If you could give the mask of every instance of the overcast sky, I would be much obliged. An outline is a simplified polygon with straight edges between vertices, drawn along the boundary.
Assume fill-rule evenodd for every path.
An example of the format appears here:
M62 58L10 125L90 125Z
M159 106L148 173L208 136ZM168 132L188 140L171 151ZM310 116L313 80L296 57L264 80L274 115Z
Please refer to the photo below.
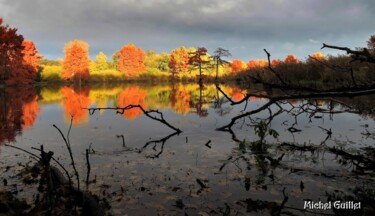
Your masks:
M234 58L239 58L246 61L250 59L265 58L264 48L268 49L273 57L284 59L288 53L293 53L298 57L304 59L310 54L319 51L322 43L352 47L364 47L371 34L375 34L375 0L217 0L0 0L0 16L4 18L4 22L12 27L18 28L18 32L23 35L25 39L33 40L42 54L49 59L64 58L63 48L65 43L74 39L81 39L89 42L91 58L95 58L98 52L102 51L109 57L117 50L129 43L133 43L144 50L152 49L158 52L164 51L169 53L173 49L180 46L193 47L206 47L212 53L216 48L221 47L230 50ZM336 54L334 50L322 50L326 54Z

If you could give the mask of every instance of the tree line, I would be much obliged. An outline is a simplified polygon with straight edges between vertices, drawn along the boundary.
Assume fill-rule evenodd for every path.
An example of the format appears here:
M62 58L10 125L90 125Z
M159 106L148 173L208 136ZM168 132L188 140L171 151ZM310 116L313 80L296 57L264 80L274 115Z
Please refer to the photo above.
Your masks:
M299 76L296 67L299 71L301 66L305 68L312 65L314 70L321 69L317 64L323 65L330 61L334 62L342 57L332 57L326 58L322 53L318 52L310 56L306 61L302 61L292 54L289 54L284 60L276 59L272 59L269 63L267 59L249 60L247 63L239 59L234 59L230 61L223 60L222 58L231 56L228 50L220 48L214 51L213 55L209 54L206 48L202 47L194 48L179 47L172 50L170 54L165 52L157 53L152 50L145 51L131 43L124 46L113 54L111 63L103 52L99 52L94 61L90 60L89 53L89 44L82 40L72 40L65 44L64 49L65 57L61 60L42 60L43 57L36 48L35 43L29 40L24 40L23 36L17 33L17 29L3 24L3 19L0 18L0 45L1 49L0 58L0 76L1 82L11 85L14 84L25 84L32 83L36 81L86 81L90 80L97 81L111 81L131 79L140 79L149 77L160 79L166 79L175 78L191 80L216 77L223 76L231 78L240 77L237 75L252 72L256 72L269 66L278 67L284 70L294 71L297 75L288 72L289 75L304 78ZM369 49L373 50L374 46L375 36L371 36L368 42Z

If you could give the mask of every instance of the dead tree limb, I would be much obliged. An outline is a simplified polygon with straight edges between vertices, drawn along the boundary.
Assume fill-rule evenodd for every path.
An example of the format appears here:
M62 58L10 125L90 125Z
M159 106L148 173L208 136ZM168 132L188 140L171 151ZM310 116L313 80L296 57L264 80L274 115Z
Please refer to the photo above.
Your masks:
M268 61L268 68L278 79L284 86L288 85L286 83L276 71L272 68L271 63L270 56L271 56L269 52L265 49L263 50L266 52Z
M334 46L323 43L323 47L322 45L321 49L327 48L339 50L346 51L347 54L350 54L354 61L367 62L371 63L375 63L375 57L369 53L368 49L364 48L360 50L353 50L347 47Z
M300 93L292 95L276 96L276 97L261 95L251 94L247 94L246 97L242 100L238 102L234 102L234 104L238 104L246 100L251 96L259 96L264 97L269 99L269 101L262 106L257 109L246 112L236 116L232 118L230 122L228 124L218 128L215 130L223 131L227 131L231 133L234 138L235 136L231 128L236 122L238 120L244 117L252 115L260 112L267 109L270 106L276 103L276 102L291 99L309 99L320 98L318 99L325 98L329 98L335 96L342 96L340 97L349 96L347 97L359 96L369 94L373 94L375 93L375 89L369 89L371 90L355 91L332 92L312 93ZM332 111L328 112L332 114ZM223 93L223 92L220 88L221 92ZM222 95L226 95L225 93Z
M137 104L138 105L129 104L128 106L124 107L114 107L94 108L81 108L88 110L90 115L92 115L94 114L96 110L116 110L116 113L119 114L124 114L125 111L128 110L135 108L138 108L148 117L163 124L172 129L178 133L181 133L182 131L180 129L173 126L167 122L164 118L164 117L163 113L157 110L145 110L141 105ZM159 119L157 116L153 116L149 114L155 114L159 115Z

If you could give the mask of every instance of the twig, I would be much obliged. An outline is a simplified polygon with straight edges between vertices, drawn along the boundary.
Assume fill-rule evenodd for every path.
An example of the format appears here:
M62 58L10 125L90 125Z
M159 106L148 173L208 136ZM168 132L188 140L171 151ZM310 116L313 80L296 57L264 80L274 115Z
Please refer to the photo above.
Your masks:
M6 144L3 144L8 147L9 147L22 151L31 155L39 160L41 160L41 158L33 153L30 152L21 148L14 146Z
M211 148L211 145L208 145L212 142L211 141L210 139L205 145L206 146L209 148Z
M86 184L86 189L88 189L89 182L89 178L91 169L89 158L89 149L86 149L86 157L87 169Z
M77 182L77 187L78 191L80 191L80 187L79 174L75 166L75 164L72 151L70 146L69 137L67 137L67 140L61 130L54 124L53 123L53 127L54 127L58 130L64 141L68 150L72 163L73 169L74 170ZM68 135L69 135L72 124L73 117L72 117L70 122L70 126L68 131Z
M93 114L95 110L116 110L116 113L120 114L124 114L125 111L128 110L135 108L139 108L146 116L154 120L162 123L163 124L179 133L183 132L180 129L173 126L167 122L164 118L163 113L157 110L145 110L141 105L137 104L138 105L129 104L128 106L124 107L113 107L95 108L82 108L80 109L85 109L89 111L90 115L92 112ZM155 113L159 115L160 118L150 115L151 113Z

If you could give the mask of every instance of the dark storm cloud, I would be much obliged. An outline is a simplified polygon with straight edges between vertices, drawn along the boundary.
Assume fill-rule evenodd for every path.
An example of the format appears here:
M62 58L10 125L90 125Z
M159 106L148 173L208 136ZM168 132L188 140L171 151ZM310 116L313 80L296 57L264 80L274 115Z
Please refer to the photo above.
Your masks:
M244 59L264 57L263 48L269 49L275 57L284 58L286 54L293 53L302 58L313 52L318 51L322 42L353 47L365 46L366 41L375 30L374 14L375 8L375 1L325 0L312 0L306 1L288 0L264 0L260 1L239 0L225 1L203 0L103 0L99 1L85 0L68 1L44 0L0 0L0 13L4 18L6 23L18 28L25 37L36 41L41 52L48 57L62 57L63 44L72 39L82 39L89 42L92 56L103 50L108 56L125 44L132 42L144 49L153 49L157 51L169 51L179 46L205 46L212 50L218 47L223 47L231 50L233 56Z

